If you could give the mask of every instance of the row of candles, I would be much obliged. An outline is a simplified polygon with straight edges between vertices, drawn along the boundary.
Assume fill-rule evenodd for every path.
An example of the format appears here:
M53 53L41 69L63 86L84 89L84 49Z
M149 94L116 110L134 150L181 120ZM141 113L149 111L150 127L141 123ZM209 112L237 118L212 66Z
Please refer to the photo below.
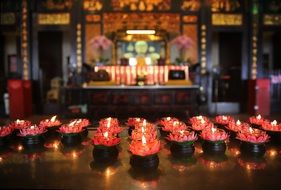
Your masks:
M17 135L23 137L29 137L34 136L41 135L48 131L49 130L53 130L54 128L58 132L62 134L68 134L79 133L83 131L86 127L90 125L90 123L88 119L75 119L66 124L62 124L62 122L55 116L51 117L53 118L41 120L38 125L36 124L32 124L32 122L27 120L19 120L19 119L6 125L7 126L1 126L0 129L0 137L5 137L10 135L14 131L16 131Z
M266 132L267 131L281 132L281 125L275 120L271 122L263 118L259 115L255 116L249 118L249 123L241 122L239 120L235 121L233 117L221 115L215 117L215 124L205 116L196 116L189 119L190 127L176 118L170 117L165 117L158 121L158 125L161 126L161 130L168 133L167 140L174 142L193 142L197 140L197 134L200 134L201 138L208 141L224 141L228 139L229 135L225 130L236 133L236 138L242 141L253 143L264 143L268 141L269 137ZM88 119L81 119L71 120L68 124L63 124L55 116L50 119L41 120L38 125L34 125L29 121L21 120L17 120L7 125L0 128L0 137L4 137L7 136L13 132L13 130L19 130L18 135L22 137L40 135L44 133L49 129L54 127L58 127L58 132L65 134L72 134L81 133L90 123ZM128 118L127 125L134 129L133 130L131 136L131 142L129 149L133 155L145 156L157 153L160 149L160 142L157 136L157 129L155 125L142 118ZM120 125L117 118L106 118L99 121L99 126L93 138L93 144L97 146L114 146L120 143L121 139L117 136L123 129ZM223 126L224 129L219 128L216 126ZM259 129L254 127L259 127Z

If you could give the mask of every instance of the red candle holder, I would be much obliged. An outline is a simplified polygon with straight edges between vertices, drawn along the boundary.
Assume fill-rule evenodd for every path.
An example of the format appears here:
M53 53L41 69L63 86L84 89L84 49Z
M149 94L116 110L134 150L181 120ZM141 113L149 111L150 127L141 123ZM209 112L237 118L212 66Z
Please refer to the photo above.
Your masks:
M229 124L224 127L229 131L231 139L232 138L236 138L236 133L244 130L249 128L250 127L249 124L243 122L243 123L238 120L235 123L234 121L229 123Z
M26 147L30 148L34 148L36 146L43 146L43 141L42 134L46 132L47 130L46 131L45 127L34 125L28 126L30 127L20 129L18 136L22 137L23 145Z
M279 125L275 119L273 122L269 122L269 121L263 123L262 128L264 130L268 133L271 139L271 143L272 142L276 144L280 144L281 142L281 126L280 122Z
M210 122L208 118L204 116L198 115L200 116L195 116L190 118L189 121L192 125L194 124L201 123L201 120L203 120L207 123L209 123Z
M132 141L129 147L129 151L133 154L132 155L130 159L130 163L133 168L137 170L154 170L158 168L159 162L159 158L157 154L160 150L160 141L158 140L147 142L144 136L143 135L142 141Z
M218 127L222 128L229 124L229 123L234 122L234 118L230 116L220 115L215 117L215 121L217 126Z
M226 149L226 145L225 142L228 138L229 137L227 133L224 130L212 127L213 128L208 128L204 129L201 133L201 137L204 141L202 145L202 150L203 148L204 153L209 154L224 154Z
M108 132L108 131L103 133L99 131L98 131L92 140L94 146L93 153L94 160L98 162L108 163L111 162L116 161L118 157L118 152L117 145L120 144L121 140L120 138L116 137L116 135Z
M253 116L249 118L249 121L252 127L258 128L262 128L260 127L264 124L263 123L267 121L267 120L262 117L261 115L256 115L258 116Z
M61 121L57 119L57 116L53 116L51 119L47 119L43 120L40 121L39 126L45 127L46 129L54 127L59 127L61 125Z
M108 118L101 119L99 122L99 126L102 127L109 127L107 128L111 127L114 127L119 126L119 122L117 118L108 117Z
M128 118L126 125L129 127L133 127L133 128L137 125L143 123L145 119L144 118L136 117L131 117L133 118Z
M197 136L194 131L180 130L182 131L175 131L169 134L167 138L167 140L171 142L171 144L170 149L173 156L178 157L191 156L194 152L195 148L194 147L194 141L198 140L197 139Z
M168 123L164 125L161 129L162 133L164 136L164 137L168 135L171 132L176 131L187 130L187 127L185 123L179 121L175 121L172 123Z
M266 150L265 145L265 143L269 140L269 136L263 131L256 129L249 128L249 131L242 131L237 134L237 139L238 139L242 142L240 147L242 154L256 157L260 157L264 155Z
M29 127L30 125L31 127L31 121L25 120L17 120L9 124L10 127L14 129L18 130Z
M72 123L62 125L59 129L58 131L61 135L62 137L61 142L66 146L75 146L81 144L82 140L82 138L81 134L84 129L83 128L81 125L74 123L76 122L70 122Z
M162 127L166 125L171 125L175 122L179 121L180 120L174 117L165 117L161 118L158 122L158 126L159 124L161 128Z
M191 127L192 129L198 133L203 130L205 129L214 127L214 124L207 120L199 120L195 122L192 122Z
M87 138L88 134L88 130L87 127L90 126L90 121L87 119L73 119L75 120L71 120L70 123L74 123L74 125L80 125L83 129L81 132L82 139L83 138Z

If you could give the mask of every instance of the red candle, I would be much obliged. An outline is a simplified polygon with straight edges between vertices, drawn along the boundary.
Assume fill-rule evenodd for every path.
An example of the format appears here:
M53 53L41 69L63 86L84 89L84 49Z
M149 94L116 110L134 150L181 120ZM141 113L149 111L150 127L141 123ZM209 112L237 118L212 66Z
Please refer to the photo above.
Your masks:
M257 115L259 116L253 116L249 118L250 123L253 124L257 125L261 125L265 122L267 121L262 117L260 116L262 115Z
M216 123L223 125L226 125L230 123L230 122L234 122L234 118L230 116L220 115L221 116L216 116L215 119Z
M129 147L129 150L133 155L144 156L152 155L158 153L160 150L160 142L159 140L149 141L151 142L146 141L146 139L144 135L142 138L142 141L132 141Z
M114 134L107 132L101 133L103 132L97 132L94 136L92 140L93 145L100 146L114 146L118 145L121 141L122 140L114 135Z
M262 128L265 130L269 131L273 131L280 132L281 130L281 126L280 122L279 125L275 119L273 122L269 122L269 121L263 123Z
M57 116L53 116L51 119L47 119L40 121L39 125L47 128L52 127L58 126L62 124L61 123L57 118Z
M248 130L243 130L238 133L236 138L242 141L253 143L263 143L268 141L269 140L269 136L263 131L258 129L254 129L250 127L249 126Z
M232 131L237 132L238 132L244 129L245 128L249 128L249 124L245 123L241 123L240 120L235 121L237 122L230 122L227 126L226 124L226 128Z
M33 125L30 126L25 128L20 129L19 137L20 136L24 137L27 136L34 136L42 134L46 132L46 131L45 127L41 126Z
M25 128L31 126L31 122L26 120L21 120L17 119L17 120L13 122L10 124L8 125L14 129L20 129Z
M81 125L77 125L75 121L70 122L72 123L62 125L59 129L59 132L65 134L74 133L78 133L82 132L83 128Z
M169 134L167 138L169 141L180 142L189 142L196 141L197 139L197 135L192 131L193 132L186 130L181 130L179 131L175 131Z
M205 140L212 141L216 142L214 141L225 141L228 137L228 135L224 130L213 127L209 128L204 129L201 133L201 137Z

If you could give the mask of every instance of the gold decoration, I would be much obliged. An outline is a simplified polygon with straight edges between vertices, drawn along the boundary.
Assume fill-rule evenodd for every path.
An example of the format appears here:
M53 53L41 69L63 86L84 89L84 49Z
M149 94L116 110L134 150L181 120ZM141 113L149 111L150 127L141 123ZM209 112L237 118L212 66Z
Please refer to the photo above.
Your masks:
M28 36L27 27L28 19L27 21L28 15L28 11L27 13L28 5L27 0L23 0L22 3L22 21L21 44L21 58L23 66L23 78L24 80L28 80L29 78L29 62L28 41Z
M206 52L206 45L207 47L206 42L207 44L206 37L207 29L206 25L202 24L204 25L201 25L201 38L205 40L201 40L200 42L201 46L201 74L205 74L206 72L207 59Z
M168 13L114 13L105 13L103 17L104 19L104 32L105 34L115 32L119 30L121 30L125 28L128 29L151 29L166 30L167 32L174 33L179 33L180 29L180 14Z
M187 16L183 16L182 19L184 23L197 23L198 19L198 17L194 15L185 15Z
M1 13L0 16L0 20L1 18L0 23L2 25L12 25L16 23L16 18L15 13Z
M234 25L238 26L242 25L242 14L212 14L212 24L215 25Z
M101 17L102 16L98 15L88 14L90 15L86 15L86 22L91 23L96 22L100 22L101 21Z
M182 10L185 11L198 11L200 8L200 0L183 0L181 7Z
M276 14L271 15L267 14L263 16L263 21L264 25L281 25L281 16L279 13L278 15Z
M131 11L152 11L156 10L161 11L167 11L171 9L171 0L111 0L111 5L114 11L130 10Z
M47 0L45 4L44 4L47 9L50 10L60 10L71 9L72 7L72 0L65 0L61 1L51 0Z
M38 24L41 25L66 25L70 24L70 14L68 13L51 13L49 14L45 13L41 13L39 14L38 15Z
M82 33L81 30L81 24L77 24L76 27L76 57L77 69L78 73L80 73L82 69L82 50L81 33Z
M83 4L84 10L91 11L100 11L103 7L103 5L102 0L84 0Z
M236 12L240 10L241 8L241 4L239 0L208 0L210 1L211 9L212 12Z

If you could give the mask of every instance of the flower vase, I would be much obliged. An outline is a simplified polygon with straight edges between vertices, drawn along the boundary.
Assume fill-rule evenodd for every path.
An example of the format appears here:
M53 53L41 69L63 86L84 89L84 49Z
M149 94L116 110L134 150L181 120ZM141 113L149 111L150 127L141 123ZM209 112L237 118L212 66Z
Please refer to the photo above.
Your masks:
M226 143L223 141L212 141L204 140L202 146L203 152L206 154L224 154L226 150Z
M74 146L79 145L82 141L82 139L80 133L69 133L67 134L62 134L62 136L61 141L63 145L68 146Z
M266 151L265 144L263 143L253 143L242 141L240 148L242 154L255 157L260 157L264 156L264 155Z
M183 157L187 156L188 157L193 155L195 149L194 146L193 142L172 142L170 148L170 150L173 156L176 157Z
M113 162L117 160L119 152L117 146L109 146L95 145L93 151L93 157L96 162L105 163Z
M144 156L132 155L130 159L130 164L133 169L138 170L148 171L155 170L158 168L159 162L159 158L157 154L153 154L153 155Z
M38 134L40 135L28 136L23 136L22 138L22 142L25 147L30 148L36 147L39 146L43 146L44 142L43 144L43 138L42 134Z

